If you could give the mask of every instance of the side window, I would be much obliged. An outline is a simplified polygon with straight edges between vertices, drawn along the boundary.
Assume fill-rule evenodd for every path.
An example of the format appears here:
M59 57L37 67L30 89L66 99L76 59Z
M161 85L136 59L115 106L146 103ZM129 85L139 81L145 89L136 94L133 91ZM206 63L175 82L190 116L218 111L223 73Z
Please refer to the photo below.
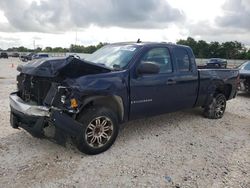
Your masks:
M186 72L190 71L191 67L191 65L188 54L186 50L181 48L176 48L175 51L176 61L178 68L180 72Z
M158 64L160 67L160 73L168 73L172 72L172 65L171 61L170 54L167 48L154 48L150 50L142 57L141 61L144 62L152 62Z

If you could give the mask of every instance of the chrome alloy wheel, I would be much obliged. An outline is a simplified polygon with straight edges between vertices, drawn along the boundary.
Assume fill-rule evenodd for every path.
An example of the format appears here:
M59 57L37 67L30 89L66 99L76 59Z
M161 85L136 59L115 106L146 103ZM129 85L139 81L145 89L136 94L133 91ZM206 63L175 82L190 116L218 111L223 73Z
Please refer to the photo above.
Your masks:
M225 102L224 98L221 97L217 99L215 109L215 116L217 117L221 117L224 113L226 106L226 100Z
M95 148L99 148L105 145L110 139L113 133L113 124L111 120L107 117L103 116L99 117L97 117L94 119L89 123L85 132L85 139L88 145Z

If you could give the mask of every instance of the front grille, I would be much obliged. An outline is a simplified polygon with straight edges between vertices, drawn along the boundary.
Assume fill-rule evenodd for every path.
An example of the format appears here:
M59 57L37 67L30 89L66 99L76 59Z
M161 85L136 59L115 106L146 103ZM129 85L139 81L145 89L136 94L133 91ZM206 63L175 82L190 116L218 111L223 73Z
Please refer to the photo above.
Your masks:
M47 78L37 77L24 74L21 74L17 76L17 85L19 97L21 97L24 101L29 102L35 102L40 105L42 105L45 98L51 86L51 80Z

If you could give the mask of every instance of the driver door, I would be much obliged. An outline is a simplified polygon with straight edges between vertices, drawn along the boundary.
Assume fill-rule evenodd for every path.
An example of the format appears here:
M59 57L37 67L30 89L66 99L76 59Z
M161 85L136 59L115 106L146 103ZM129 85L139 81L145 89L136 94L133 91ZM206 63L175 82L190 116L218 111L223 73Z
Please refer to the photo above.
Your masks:
M137 64L137 68L142 62L152 62L159 65L160 69L159 73L153 74L143 74L131 76L130 83L130 102L131 100L130 109L130 119L134 119L147 116L150 116L163 113L174 110L175 106L175 88L176 90L175 83L175 76L172 62L169 49L165 47L154 47L147 50L142 56Z

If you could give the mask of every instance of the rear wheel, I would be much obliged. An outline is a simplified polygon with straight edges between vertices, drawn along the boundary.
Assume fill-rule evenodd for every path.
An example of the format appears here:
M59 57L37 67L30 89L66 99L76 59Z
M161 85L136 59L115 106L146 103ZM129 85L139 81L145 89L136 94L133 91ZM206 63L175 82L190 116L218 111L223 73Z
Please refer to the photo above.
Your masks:
M84 153L92 155L101 153L109 149L115 141L119 131L119 127L117 117L115 113L110 109L105 107L95 106L88 109L82 113L80 119L79 117L79 122L82 123L82 130L79 137L77 138L76 143L79 150Z
M215 95L209 105L206 106L204 110L204 116L210 119L218 119L223 117L226 107L226 97L222 94L219 94Z

